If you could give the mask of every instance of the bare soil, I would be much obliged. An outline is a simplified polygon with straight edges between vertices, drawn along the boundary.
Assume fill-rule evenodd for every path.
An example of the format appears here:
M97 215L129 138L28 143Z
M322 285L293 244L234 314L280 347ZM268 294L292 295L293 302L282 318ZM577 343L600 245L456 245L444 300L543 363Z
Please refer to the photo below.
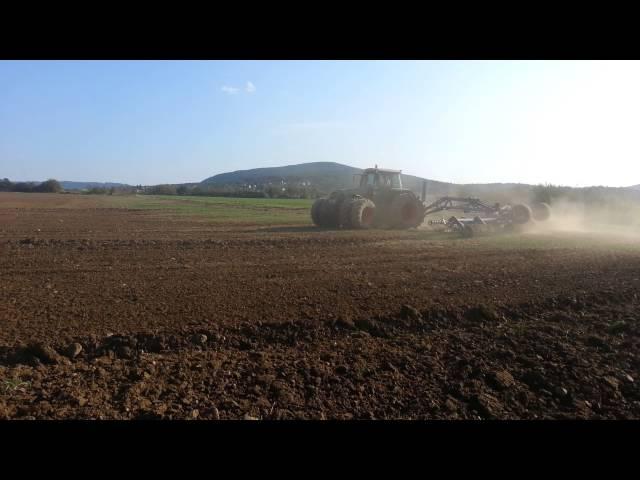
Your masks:
M640 418L640 323L640 247L632 240L609 239L594 243L590 236L554 233L465 239L446 238L423 231L332 231L288 226L214 225L195 218L172 216L165 212L112 208L103 200L81 196L0 194L0 418L205 419L449 419Z

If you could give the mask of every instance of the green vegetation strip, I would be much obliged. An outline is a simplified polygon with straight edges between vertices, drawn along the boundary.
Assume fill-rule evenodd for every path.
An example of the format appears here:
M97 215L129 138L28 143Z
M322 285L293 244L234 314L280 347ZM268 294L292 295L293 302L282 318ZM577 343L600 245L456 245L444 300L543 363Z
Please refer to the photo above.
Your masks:
M131 197L122 197L116 201L126 208L164 211L170 213L188 216L204 217L211 221L225 223L278 224L307 224L311 223L309 211L314 200L302 199L281 199L213 197L187 196L133 196Z

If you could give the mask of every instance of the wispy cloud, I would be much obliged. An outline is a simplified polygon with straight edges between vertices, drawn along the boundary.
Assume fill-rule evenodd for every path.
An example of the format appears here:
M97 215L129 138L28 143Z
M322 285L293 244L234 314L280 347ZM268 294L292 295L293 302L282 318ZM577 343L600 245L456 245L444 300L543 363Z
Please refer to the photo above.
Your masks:
M247 81L244 88L234 86L230 85L224 85L221 89L221 91L229 95L235 95L240 92L244 92L248 94L252 94L256 92L256 87L251 81Z
M225 85L221 89L221 91L227 94L232 95L236 94L239 92L239 88Z

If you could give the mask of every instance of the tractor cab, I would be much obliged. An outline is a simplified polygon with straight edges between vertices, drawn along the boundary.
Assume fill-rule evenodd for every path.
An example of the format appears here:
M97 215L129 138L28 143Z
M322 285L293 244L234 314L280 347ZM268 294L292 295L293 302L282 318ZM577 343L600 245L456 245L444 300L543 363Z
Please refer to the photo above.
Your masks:
M364 170L360 177L360 188L365 189L377 189L381 188L390 189L402 189L401 172L400 170L381 169L377 168L369 168Z

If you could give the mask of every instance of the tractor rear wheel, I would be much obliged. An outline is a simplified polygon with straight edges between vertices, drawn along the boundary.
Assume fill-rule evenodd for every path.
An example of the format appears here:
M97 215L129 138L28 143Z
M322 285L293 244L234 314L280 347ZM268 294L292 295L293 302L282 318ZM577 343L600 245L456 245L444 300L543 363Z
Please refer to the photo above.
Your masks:
M411 194L404 193L399 195L392 201L390 211L390 218L394 227L399 228L406 229L418 227L423 222L422 209L422 205L420 201Z
M333 228L337 227L338 223L338 206L336 200L331 198L327 198L321 205L320 204L318 213L320 221L323 227L329 228Z
M311 217L313 222L316 226L321 227L323 226L321 220L319 213L321 204L326 200L323 198L322 198L315 200L315 201L312 206L311 211Z
M338 221L340 228L347 229L351 227L351 211L353 202L345 198L341 203L338 209Z
M361 229L367 229L372 227L375 215L376 208L374 203L370 200L365 198L361 198L350 202L350 223L352 228Z

